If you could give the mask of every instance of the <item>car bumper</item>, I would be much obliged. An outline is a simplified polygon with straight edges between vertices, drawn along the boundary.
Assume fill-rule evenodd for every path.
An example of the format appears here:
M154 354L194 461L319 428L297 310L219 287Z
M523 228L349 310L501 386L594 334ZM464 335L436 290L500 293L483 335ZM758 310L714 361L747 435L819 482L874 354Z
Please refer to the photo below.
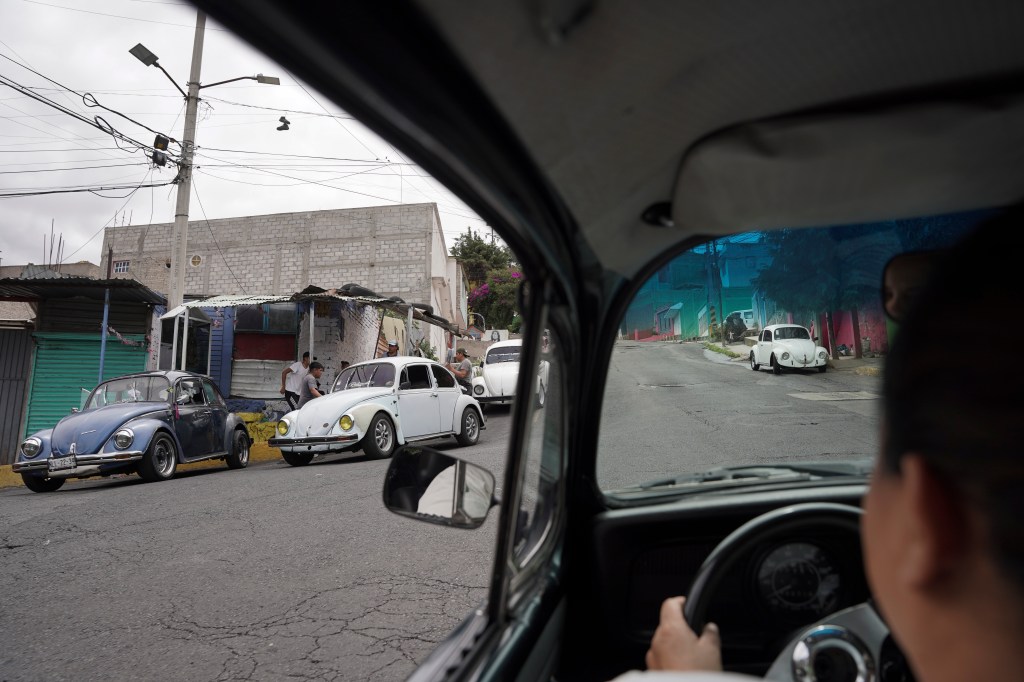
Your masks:
M486 395L484 396L478 396L474 395L473 397L480 403L493 403L491 402L510 403L515 399L515 395L495 396Z
M345 450L356 444L362 437L358 434L343 434L345 435L314 436L299 438L270 438L267 445L291 452L328 452Z
M41 458L36 460L22 461L15 462L12 466L12 471L16 473L35 472L45 473L52 478L62 478L95 475L104 465L128 463L142 459L144 453L140 451L122 451L124 452L104 453L85 455L75 455L75 467L53 471L49 471L49 458Z
M780 366L787 368L795 368L799 369L804 368L815 368L827 365L827 359L810 358L806 360L793 358L792 357L788 359L778 359L777 361Z

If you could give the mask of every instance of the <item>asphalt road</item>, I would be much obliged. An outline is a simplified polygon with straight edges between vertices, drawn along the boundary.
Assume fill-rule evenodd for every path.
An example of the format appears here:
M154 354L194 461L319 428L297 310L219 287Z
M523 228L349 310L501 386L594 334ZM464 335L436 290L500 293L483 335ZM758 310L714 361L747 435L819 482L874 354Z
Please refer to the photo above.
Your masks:
M496 513L477 531L463 531L424 524L389 513L380 501L387 462L339 455L297 469L280 462L258 463L240 471L217 469L182 473L168 483L142 484L137 477L70 483L54 494L34 494L21 487L0 490L0 565L7 582L0 598L0 680L401 680L485 597L493 556ZM802 459L872 454L876 445L875 412L878 379L845 372L786 374L757 373L692 344L641 344L621 342L614 354L605 408L598 474L604 488L721 464L767 461L780 455ZM492 470L502 480L510 412L492 408L479 445L463 449L450 440L433 444Z
M137 477L70 483L54 494L35 494L22 487L0 490L0 566L6 579L0 602L3 644L0 650L0 680L401 680L485 597L493 553L496 513L480 529L469 531L435 526L396 516L382 507L381 490L388 462L341 454L297 469L282 462L257 463L242 471L216 469L181 473L169 482L143 485ZM491 410L479 444L463 450L450 439L433 444L502 474L510 415L507 408Z

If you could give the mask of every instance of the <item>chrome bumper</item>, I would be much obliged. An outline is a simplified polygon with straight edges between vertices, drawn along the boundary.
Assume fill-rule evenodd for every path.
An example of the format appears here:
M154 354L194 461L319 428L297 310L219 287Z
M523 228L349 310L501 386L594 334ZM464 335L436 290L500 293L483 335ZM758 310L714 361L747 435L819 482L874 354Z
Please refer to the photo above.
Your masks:
M144 453L140 451L125 451L121 452L86 455L75 455L76 461L76 467L72 469L66 469L49 472L48 467L48 457L35 460L15 462L12 466L12 472L17 473L39 471L48 473L50 477L69 477L84 474L94 474L101 465L116 463L125 463L142 459Z
M340 444L350 444L359 440L360 436L356 434L350 435L316 436L298 438L272 438L268 440L268 445L272 447L285 447L309 445Z

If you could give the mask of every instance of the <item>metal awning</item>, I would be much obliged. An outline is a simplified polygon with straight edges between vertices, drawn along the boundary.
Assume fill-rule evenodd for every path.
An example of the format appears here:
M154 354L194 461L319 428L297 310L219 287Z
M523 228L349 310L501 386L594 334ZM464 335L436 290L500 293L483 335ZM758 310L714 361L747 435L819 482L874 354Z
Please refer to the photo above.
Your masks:
M154 305L166 303L164 296L153 291L134 279L120 278L104 280L81 276L63 276L57 277L48 276L35 278L0 278L0 300L30 302L40 301L55 298L84 298L103 301L105 297L105 291L109 289L111 301L124 302L139 302Z
M338 293L334 290L326 290L311 286L301 292L290 295L263 295L259 294L243 295L222 295L199 300L186 301L176 308L162 316L162 320L181 315L185 309L234 307L270 303L318 301L342 301L374 306L405 316L412 310L413 319L437 326L461 337L465 332L446 319L432 314L412 304L390 298L366 296L351 296Z

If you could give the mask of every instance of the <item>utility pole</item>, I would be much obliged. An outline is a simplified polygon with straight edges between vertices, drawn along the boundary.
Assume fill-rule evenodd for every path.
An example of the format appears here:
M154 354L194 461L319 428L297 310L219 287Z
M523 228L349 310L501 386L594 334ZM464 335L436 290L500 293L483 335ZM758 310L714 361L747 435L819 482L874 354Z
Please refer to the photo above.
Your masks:
M169 287L168 308L172 309L183 303L185 280L185 265L187 258L187 239L193 156L200 83L200 77L206 18L205 12L198 11L197 16L190 74L186 99L186 108L181 159L178 176L175 215L171 247L171 271Z

